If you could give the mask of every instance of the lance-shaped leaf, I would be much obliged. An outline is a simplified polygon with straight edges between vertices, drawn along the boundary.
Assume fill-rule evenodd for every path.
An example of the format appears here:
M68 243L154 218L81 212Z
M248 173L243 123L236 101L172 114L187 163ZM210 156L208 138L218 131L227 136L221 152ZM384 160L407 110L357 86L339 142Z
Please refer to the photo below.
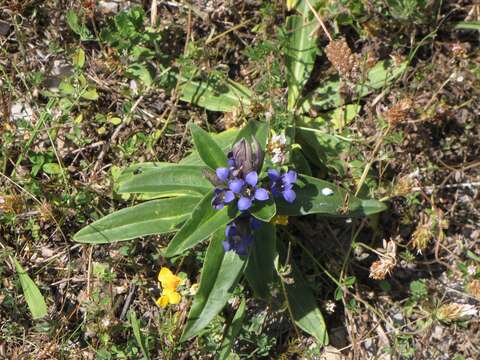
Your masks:
M317 52L316 41L316 33L315 31L317 23L308 19L308 12L306 11L303 16L299 15L294 15L287 18L287 25L288 39L285 51L285 55L286 73L288 89L288 110L292 111L296 106L298 100L301 95L302 90L312 70Z
M305 282L301 274L296 267L295 264L292 264L292 269L293 283L285 284L285 288L287 295L287 300L289 304L295 324L304 331L316 338L319 345L328 345L328 335L323 316L317 304L314 296L311 290Z
M220 210L214 210L211 204L214 192L213 188L198 204L194 209L190 218L185 223L180 230L171 241L166 250L164 256L169 257L177 255L201 242L239 215L236 205L236 203L232 203Z
M225 167L227 164L227 158L226 156L220 147L207 132L196 125L192 123L190 127L194 144L197 151L200 157L206 165L213 169L221 167Z
M202 171L205 168L201 166L179 165L172 165L170 166L161 166L157 168L149 168L148 170L138 174L126 177L119 185L118 193L158 193L170 196L174 196L184 194L206 194L212 188L212 184L204 178Z
M240 332L246 313L246 304L245 299L243 299L239 306L232 321L227 328L220 348L218 359L221 360L228 360L231 350L236 338Z
M41 293L38 288L34 282L16 259L14 259L14 263L20 282L25 298L33 319L38 319L46 316L48 312L46 304L44 299Z
M225 239L225 226L221 226L214 234L207 250L201 276L199 287L194 299L181 340L184 341L200 333L223 308L231 296L236 285L245 267L247 257L239 257L235 252L231 251L225 252L222 243Z
M263 224L261 228L254 232L254 241L251 247L248 263L245 274L248 282L257 297L267 300L270 296L269 284L272 282L274 271L274 260L277 256L276 243L276 226L268 223L269 224Z
M363 200L347 193L347 191L329 182L304 175L299 175L298 180L294 188L297 196L293 203L288 203L282 199L277 198L277 214L281 215L294 216L313 214L319 214L337 217L360 217L375 214L383 211L387 208L383 203L375 200Z
M248 110L252 96L252 92L242 85L231 80L221 82L215 81L210 77L206 80L184 80L180 87L181 95L182 100L212 111L232 112L242 108L245 112Z
M187 196L179 196L179 197L155 200L131 207L120 210L106 216L82 229L74 235L74 240L81 243L102 244L128 240L144 236L155 234L161 234L176 231L185 220L189 218L194 208L201 199L201 197Z
M147 345L144 337L142 336L140 328L140 321L137 319L136 314L134 310L130 310L129 312L129 316L130 322L133 332L135 339L141 350L144 356L147 360L151 359L147 350Z
M385 60L377 63L373 68L368 71L366 79L358 83L354 88L352 100L363 97L378 89L386 87L402 74L406 69L408 62L404 62L398 65L394 65L390 60ZM302 104L302 110L307 112L312 106L319 110L325 110L339 107L343 100L340 95L340 82L337 75L325 80L321 84Z
M265 201L260 202L256 201L250 210L251 214L256 218L261 221L268 222L275 216L276 212L276 206L275 202L272 197L271 198Z
M230 151L234 142L237 137L239 130L235 129L230 129L217 134L211 134L213 139L226 155ZM203 162L200 157L197 151L195 149L192 153L180 161L179 164L186 165L203 165Z

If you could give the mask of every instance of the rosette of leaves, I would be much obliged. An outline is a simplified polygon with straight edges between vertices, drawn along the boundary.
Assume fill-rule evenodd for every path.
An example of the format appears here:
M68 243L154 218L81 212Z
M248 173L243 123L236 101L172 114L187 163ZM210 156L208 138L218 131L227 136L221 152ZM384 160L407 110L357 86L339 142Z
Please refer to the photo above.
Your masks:
M345 190L325 181L299 173L294 188L296 197L294 202L286 201L282 196L272 197L268 200L255 202L248 213L265 224L253 231L253 242L246 253L240 255L234 251L225 251L224 247L226 226L243 214L238 209L236 200L225 204L221 209L215 209L212 205L216 187L204 176L205 172L228 167L227 154L234 144L241 140L258 143L259 151L265 152L269 130L268 124L252 121L241 130L232 130L212 136L194 124L190 127L195 148L193 153L177 164L165 163L147 163L134 165L124 171L119 180L119 193L138 194L151 199L138 205L117 211L83 228L73 238L79 243L102 244L129 240L153 234L176 233L163 254L167 257L174 257L186 253L201 242L209 242L201 275L199 289L195 296L182 337L185 340L198 335L225 306L238 282L244 277L258 297L269 299L269 284L280 279L275 274L275 261L278 257L276 233L276 225L269 221L276 215L297 216L312 214L340 217L363 217L385 210L384 204L374 200L364 200L348 195ZM294 319L298 326L315 337L321 343L327 343L327 335L322 316L308 287L304 284L299 269L293 269L294 283L286 285L286 291ZM259 178L266 178L266 171L259 164Z

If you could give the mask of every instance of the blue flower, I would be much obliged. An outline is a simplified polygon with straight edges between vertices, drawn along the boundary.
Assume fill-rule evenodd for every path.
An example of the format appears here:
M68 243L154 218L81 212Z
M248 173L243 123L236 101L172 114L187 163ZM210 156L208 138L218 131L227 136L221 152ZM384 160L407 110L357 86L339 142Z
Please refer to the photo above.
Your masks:
M282 196L287 202L292 203L296 200L296 194L293 189L293 185L297 180L297 174L295 171L291 170L286 173L282 174L278 171L274 169L269 169L268 173L271 183L270 189L274 197L278 197Z
M227 239L223 242L224 252L233 251L242 256L246 256L248 253L248 248L254 241L253 231L259 229L263 223L248 214L244 214L239 217L227 225L225 233Z
M252 205L254 200L265 201L269 199L269 195L267 190L257 186L258 180L258 176L257 172L253 171L246 175L244 185L241 190L236 193L240 193L240 197L237 204L239 210L242 211L248 210ZM238 189L229 188L233 191L238 190Z
M211 203L215 210L219 210L223 208L226 204L228 204L234 200L235 199L235 195L234 194L231 190L227 189L216 188L214 191L214 195Z

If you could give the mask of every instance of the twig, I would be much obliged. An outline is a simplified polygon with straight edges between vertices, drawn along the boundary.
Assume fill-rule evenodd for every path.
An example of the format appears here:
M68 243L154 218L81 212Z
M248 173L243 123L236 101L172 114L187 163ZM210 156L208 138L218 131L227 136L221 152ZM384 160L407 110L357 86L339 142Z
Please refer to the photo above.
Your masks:
M129 292L126 299L124 304L122 310L120 317L120 320L123 320L125 317L133 298L134 292L135 294L136 286L134 285L132 285L129 290Z
M329 32L320 16L319 15L316 11L311 4L309 0L306 0L306 2L308 6L313 13L315 17L319 23L327 37L328 37L329 41L333 41L332 37Z

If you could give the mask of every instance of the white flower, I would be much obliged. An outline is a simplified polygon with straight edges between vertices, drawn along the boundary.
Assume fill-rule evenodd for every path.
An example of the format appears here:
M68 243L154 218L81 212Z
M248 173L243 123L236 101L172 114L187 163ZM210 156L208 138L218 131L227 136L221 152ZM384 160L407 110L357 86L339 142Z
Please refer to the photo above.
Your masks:
M286 140L287 142L286 136L283 134L279 134L281 135L276 135L272 136L271 141L272 144L279 144L276 146L281 145L286 145Z
M272 162L275 164L281 164L286 160L286 156L284 152L280 149L279 148L275 148L272 152L273 154L272 158Z
M332 189L325 187L327 188L323 188L321 191L324 196L329 196L333 194L334 193Z
M467 269L467 273L472 276L476 274L477 270L476 266L472 265L469 265Z

